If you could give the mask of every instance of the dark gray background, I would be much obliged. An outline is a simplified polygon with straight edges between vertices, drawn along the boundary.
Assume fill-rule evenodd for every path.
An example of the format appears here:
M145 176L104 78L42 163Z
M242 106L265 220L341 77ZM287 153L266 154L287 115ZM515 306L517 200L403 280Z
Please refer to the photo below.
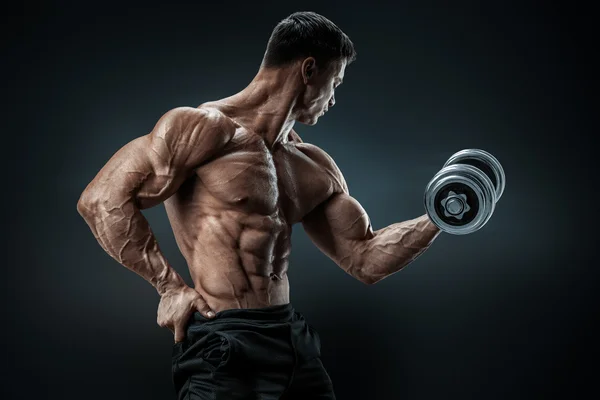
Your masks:
M481 231L466 237L441 235L429 251L403 271L369 288L347 276L311 244L299 225L294 232L290 274L292 303L321 334L324 360L340 399L526 399L564 392L578 399L586 389L597 393L596 337L591 323L597 315L597 258L592 251L595 228L594 152L589 61L597 48L591 41L592 23L589 12L524 2L492 4L432 2L396 5L338 2L222 3L140 2L136 5L95 3L87 6L15 5L2 17L2 63L4 71L2 165L4 180L3 267L3 399L174 399L170 374L172 334L156 324L157 293L146 281L117 263L104 252L75 208L80 193L114 152L133 138L148 133L162 114L175 106L196 106L205 101L230 95L244 87L255 75L273 25L292 12L306 9L322 13L340 26L355 43L359 59L346 70L345 82L337 92L337 106L314 127L295 126L304 140L319 145L332 155L345 175L352 193L367 210L375 229L423 214L422 197L424 186L453 152L467 147L484 148L500 158L507 176L506 190L491 221ZM183 258L178 252L163 206L144 211L168 260L191 283Z

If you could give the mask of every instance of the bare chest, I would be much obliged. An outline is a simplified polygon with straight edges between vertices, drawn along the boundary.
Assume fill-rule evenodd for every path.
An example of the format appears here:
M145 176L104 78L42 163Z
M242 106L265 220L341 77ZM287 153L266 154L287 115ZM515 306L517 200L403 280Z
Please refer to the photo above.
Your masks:
M224 152L215 159L197 169L196 174L201 181L203 188L213 198L224 205L248 213L266 215L282 213L286 221L291 224L298 222L311 210L330 195L334 184L318 163L298 149L294 143L276 146L272 151L268 149L262 139L255 135L241 132L229 143Z

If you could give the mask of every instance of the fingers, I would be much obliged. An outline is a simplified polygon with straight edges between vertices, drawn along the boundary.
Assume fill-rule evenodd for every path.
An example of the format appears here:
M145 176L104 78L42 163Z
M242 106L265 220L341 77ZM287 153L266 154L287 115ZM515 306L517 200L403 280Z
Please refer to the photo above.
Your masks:
M175 326L174 338L176 343L183 341L185 338L185 327L183 326Z
M198 298L195 302L196 308L201 314L208 318L213 318L215 315L214 311L212 311L208 305L202 298Z

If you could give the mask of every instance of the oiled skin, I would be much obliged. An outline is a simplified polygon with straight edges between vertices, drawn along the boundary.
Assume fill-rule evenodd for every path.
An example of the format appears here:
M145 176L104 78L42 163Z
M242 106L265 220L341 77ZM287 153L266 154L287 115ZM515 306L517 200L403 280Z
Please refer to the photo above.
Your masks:
M311 65L309 59L277 71L261 70L250 86L236 95L196 107L178 107L164 114L151 133L135 139L116 152L82 194L77 207L101 245L113 258L151 283L161 295L157 323L174 331L176 341L182 340L181 326L195 309L205 313L233 308L257 308L290 302L288 275L292 225L300 222L316 245L350 275L367 284L372 284L398 271L425 251L440 232L426 215L373 231L366 213L357 201L350 196L344 177L330 156L317 146L303 142L292 128L296 120L313 125L324 110L336 104L332 89L343 79L345 62L311 75L305 73ZM164 203L178 245L187 262L195 287L190 289L163 256L147 221L140 210L157 205Z
M299 142L299 138L291 131L290 136L297 138L286 143L278 143L269 151L261 137L241 126L236 126L233 136L220 152L217 158L199 168L165 204L170 221L177 227L174 231L177 242L190 267L195 286L214 310L233 308L252 308L289 303L289 284L287 276L288 262L291 249L291 232L293 224L301 221L304 215L332 194L344 190L340 180L325 175L323 168L333 168L318 158L326 158L316 146ZM214 102L211 107L219 107Z

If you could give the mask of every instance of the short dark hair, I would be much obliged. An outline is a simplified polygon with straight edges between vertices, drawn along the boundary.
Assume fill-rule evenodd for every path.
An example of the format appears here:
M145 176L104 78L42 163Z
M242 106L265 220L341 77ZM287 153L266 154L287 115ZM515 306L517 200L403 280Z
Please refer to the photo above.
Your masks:
M353 43L343 31L327 18L314 12L307 11L305 12L296 12L279 22L275 27L268 42L266 51L264 55L262 65L266 67L276 67L283 66L298 59L311 56L315 58L317 65L322 66L333 60L346 59L348 65L356 59L356 53Z

